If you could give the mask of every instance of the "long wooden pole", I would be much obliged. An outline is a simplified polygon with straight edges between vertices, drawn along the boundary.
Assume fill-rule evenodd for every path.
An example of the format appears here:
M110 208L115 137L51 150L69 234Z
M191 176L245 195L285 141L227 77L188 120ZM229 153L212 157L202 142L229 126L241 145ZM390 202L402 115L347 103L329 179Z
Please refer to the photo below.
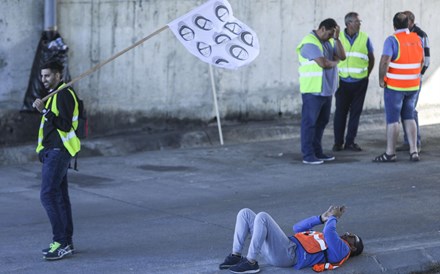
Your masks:
M99 69L103 66L117 58L132 49L138 46L154 36L165 30L165 29L169 27L166 25L161 28L155 31L129 47L119 52L113 56L106 60L96 65L87 71L83 73L69 82L65 85L60 86L60 88L52 92L43 98L42 101L45 101L63 89L74 84L74 83L91 74Z

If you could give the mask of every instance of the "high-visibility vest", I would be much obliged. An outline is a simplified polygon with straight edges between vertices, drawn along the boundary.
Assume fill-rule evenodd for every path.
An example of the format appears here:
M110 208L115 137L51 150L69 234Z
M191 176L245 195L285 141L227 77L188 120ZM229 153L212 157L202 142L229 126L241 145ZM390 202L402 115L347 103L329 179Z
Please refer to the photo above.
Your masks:
M398 44L398 54L396 59L390 62L387 73L384 79L387 87L394 90L403 91L415 91L419 90L420 86L421 64L423 60L423 48L419 37L414 33L401 32L394 35Z
M326 253L327 245L324 239L323 233L314 231L306 231L304 232L296 233L294 236L300 243L306 252L310 254L315 254L321 252ZM328 262L315 264L312 268L315 272L322 272L326 270L332 270L337 268L341 266L350 256L350 252L348 252L347 256L343 258L340 262L336 263L330 263ZM325 253L325 257L327 261L327 257ZM345 243L349 246L347 242Z
M303 39L296 49L298 57L300 63L299 70L300 93L322 93L323 78L324 70L313 60L309 60L303 57L300 52L304 44L315 44L323 53L323 47L319 39L313 34L311 33L306 36ZM332 46L334 45L334 41L335 40L331 39Z
M346 78L350 77L356 79L362 79L368 77L368 67L369 61L367 43L368 39L368 35L363 32L359 32L352 46L343 31L339 38L345 50L346 54L346 59L339 62L338 66L339 72L339 76L342 78Z
M69 132L65 132L58 129L56 129L62 141L64 146L73 158L76 154L76 153L80 151L80 139L76 136L75 131L78 126L78 117L79 113L78 102L75 93L70 88L66 89L71 93L75 103L73 115L72 120L72 127ZM43 115L42 117L39 130L38 139L38 144L36 150L37 153L41 151L44 147L42 143L44 135L43 130L44 125L45 121L45 117ZM59 116L59 111L57 107L57 98L58 94L55 94L47 100L45 107L47 109L50 105L52 100L51 111L56 115L54 116ZM64 90L60 92L65 92Z

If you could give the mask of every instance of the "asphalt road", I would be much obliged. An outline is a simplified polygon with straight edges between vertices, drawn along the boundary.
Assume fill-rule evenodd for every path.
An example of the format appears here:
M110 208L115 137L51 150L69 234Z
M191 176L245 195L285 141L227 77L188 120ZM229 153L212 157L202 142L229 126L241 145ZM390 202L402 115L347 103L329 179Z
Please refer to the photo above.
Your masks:
M230 273L218 270L218 265L231 250L233 231L236 213L243 207L270 213L288 235L294 223L305 217L322 213L331 204L344 204L349 208L338 224L338 233L355 232L363 238L365 246L364 254L348 262L335 273L408 273L429 268L431 264L440 262L440 141L438 137L440 124L423 127L424 140L420 162L410 162L408 153L398 153L396 163L377 164L370 161L385 150L385 129L380 127L361 130L357 141L365 150L361 152L342 151L335 154L337 160L318 166L302 165L297 134L288 139L182 149L137 152L119 156L79 157L79 172L70 171L70 190L75 228L74 239L76 254L60 261L46 262L39 251L51 242L50 225L39 200L41 165L36 161L0 166L0 252L0 273ZM309 269L298 271L288 268L272 268L260 260L262 273L315 273ZM332 145L332 133L327 130L323 145L330 149Z

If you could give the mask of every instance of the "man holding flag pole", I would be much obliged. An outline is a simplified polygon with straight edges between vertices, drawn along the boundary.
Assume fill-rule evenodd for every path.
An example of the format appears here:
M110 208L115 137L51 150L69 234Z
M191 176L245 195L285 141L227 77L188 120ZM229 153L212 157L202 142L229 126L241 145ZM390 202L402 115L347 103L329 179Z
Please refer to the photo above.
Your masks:
M66 84L61 81L61 73L62 69L59 64L49 63L42 67L41 79L45 87L51 91L46 97L36 99L32 105L42 114L37 151L43 164L41 195L41 200L52 224L53 240L49 247L43 250L44 258L48 260L57 260L73 253L73 245L72 241L73 227L67 181L67 171L71 159L80 149L80 141L75 132L78 125L78 116L79 112L77 97L71 86L76 82L98 70L105 65L146 41L169 27L184 46L194 55L203 61L211 65L228 69L236 69L253 61L259 55L259 43L255 32L233 16L232 8L227 0L210 0L192 11L164 26L134 44L95 66ZM221 142L223 145L212 70L210 66L210 72Z

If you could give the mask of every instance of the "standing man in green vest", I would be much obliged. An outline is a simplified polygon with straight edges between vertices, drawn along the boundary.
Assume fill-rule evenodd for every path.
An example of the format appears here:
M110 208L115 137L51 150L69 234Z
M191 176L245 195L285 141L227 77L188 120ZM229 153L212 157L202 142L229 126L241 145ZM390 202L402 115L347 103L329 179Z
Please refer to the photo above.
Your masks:
M335 95L336 103L336 107L334 117L334 142L333 151L349 150L356 151L362 151L361 147L355 143L355 139L357 132L369 81L369 76L374 66L374 60L373 47L368 35L364 32L360 31L361 21L357 12L350 12L345 17L345 30L340 34L339 38L345 50L347 58L338 64L340 80L338 89ZM345 137L345 146L344 143L344 135L347 122L348 113L350 113L347 128L347 133Z
M303 156L303 163L306 164L316 165L321 164L325 161L331 161L335 159L333 156L324 154L321 143L325 128L329 121L331 108L332 98L338 87L339 82L337 65L340 60L346 60L345 51L339 39L340 28L334 19L329 18L321 22L317 30L314 30L307 35L303 39L296 49L300 63L299 72L300 91L302 96L301 141L301 149Z
M49 94L61 88L61 90L44 102L40 98L34 101L33 105L42 115L38 138L38 145L36 151L39 155L39 159L43 163L42 172L42 180L40 196L41 202L45 209L51 223L53 238L52 242L48 248L42 250L45 260L57 260L73 253L73 245L72 241L73 229L73 225L71 207L68 189L67 171L71 160L80 150L80 141L75 132L78 126L78 118L79 112L77 96L71 87L63 87L62 75L63 67L59 62L50 62L43 65L41 69L41 79L45 88L49 90Z

